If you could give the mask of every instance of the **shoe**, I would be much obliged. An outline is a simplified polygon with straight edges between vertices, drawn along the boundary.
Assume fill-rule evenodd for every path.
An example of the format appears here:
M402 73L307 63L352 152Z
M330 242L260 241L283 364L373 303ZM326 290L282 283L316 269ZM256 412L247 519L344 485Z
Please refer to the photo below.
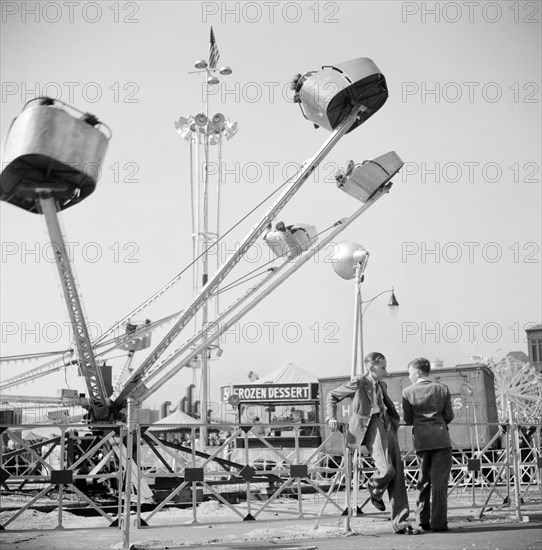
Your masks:
M371 488L372 487L368 487L371 502L376 509L383 512L387 509L386 508L383 499L374 494Z
M396 531L396 534L405 535L403 534L410 535L417 535L421 534L421 530L415 529L411 526L410 525L398 531Z

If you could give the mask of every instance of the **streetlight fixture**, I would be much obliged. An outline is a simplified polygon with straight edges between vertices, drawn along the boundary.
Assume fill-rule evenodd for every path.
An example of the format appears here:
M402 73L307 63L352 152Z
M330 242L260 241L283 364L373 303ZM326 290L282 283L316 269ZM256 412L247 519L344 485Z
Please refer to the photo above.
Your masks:
M382 295L387 293L391 293L390 299L387 305L389 309L390 314L394 316L398 313L399 308L399 304L397 300L394 291L394 287L383 291L374 296L370 299L362 302L362 304L367 304L363 310L363 314L364 314L368 306L377 298Z
M350 241L343 241L338 244L338 248L333 257L333 270L342 278L348 280L355 279L354 314L353 345L351 376L352 380L358 375L358 362L361 363L361 372L364 373L363 356L363 316L368 306L377 298L386 293L392 293L388 305L389 310L392 315L397 314L399 307L393 288L382 291L370 299L365 301L361 300L361 284L364 279L364 272L368 262L369 252L360 245ZM361 307L365 304L364 308Z
M391 295L390 299L388 303L388 307L392 315L396 315L398 312L399 308L399 304L396 298L393 287L391 290Z

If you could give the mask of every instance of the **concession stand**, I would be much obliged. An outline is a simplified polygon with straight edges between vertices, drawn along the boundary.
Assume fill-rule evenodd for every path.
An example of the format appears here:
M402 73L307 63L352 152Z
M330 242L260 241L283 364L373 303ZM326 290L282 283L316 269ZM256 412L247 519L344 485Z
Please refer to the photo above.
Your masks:
M240 424L251 426L256 422L262 424L259 435L274 447L295 447L294 427L298 429L298 445L302 447L317 447L320 443L320 428L314 424L319 423L319 385L316 378L290 363L288 365L263 378L247 384L232 384L221 387L221 401L237 408L237 417ZM247 440L249 448L265 447L265 443L258 436L249 439L241 438L236 442L242 448Z

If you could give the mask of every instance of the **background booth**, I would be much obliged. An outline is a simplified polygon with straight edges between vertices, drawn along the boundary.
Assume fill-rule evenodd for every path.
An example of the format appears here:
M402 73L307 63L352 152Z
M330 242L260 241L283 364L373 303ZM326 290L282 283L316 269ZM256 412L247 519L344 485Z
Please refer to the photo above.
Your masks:
M317 447L321 441L319 427L314 424L319 422L319 385L316 377L291 363L289 363L281 368L248 384L232 384L221 387L221 397L223 402L228 402L237 408L239 423L251 426L257 418L262 426L258 428L261 437L274 447L295 447L294 427L299 428L298 443L301 447ZM265 443L257 436L247 439L239 438L236 444L243 449L247 440L249 448L258 448L265 447Z
M430 378L447 385L451 393L454 418L449 427L452 445L455 450L479 450L491 441L498 430L498 418L495 392L494 375L487 366L480 364L464 364L449 368L439 368L431 371ZM407 371L389 373L385 380L388 387L388 393L403 421L402 400L402 390L411 384ZM348 375L320 379L321 387L321 405L324 411L328 392L351 379ZM412 440L411 427L400 426L398 436L401 450L405 452L412 448ZM345 400L338 404L337 416L338 422L347 422L350 415L350 400ZM340 435L329 440L326 446L326 451L332 454L337 454L341 448ZM330 432L326 427L324 436Z

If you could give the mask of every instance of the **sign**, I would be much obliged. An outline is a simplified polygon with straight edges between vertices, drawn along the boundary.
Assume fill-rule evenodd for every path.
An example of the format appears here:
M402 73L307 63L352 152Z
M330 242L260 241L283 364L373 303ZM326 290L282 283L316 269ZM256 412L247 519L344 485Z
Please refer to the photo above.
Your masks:
M284 384L253 384L231 385L221 387L221 396L223 401L227 401L231 395L236 394L239 398L240 402L245 403L293 402L312 401L318 399L318 383L286 383Z
M229 384L220 387L220 398L221 402L228 402L229 398L232 394L232 390L233 386Z

